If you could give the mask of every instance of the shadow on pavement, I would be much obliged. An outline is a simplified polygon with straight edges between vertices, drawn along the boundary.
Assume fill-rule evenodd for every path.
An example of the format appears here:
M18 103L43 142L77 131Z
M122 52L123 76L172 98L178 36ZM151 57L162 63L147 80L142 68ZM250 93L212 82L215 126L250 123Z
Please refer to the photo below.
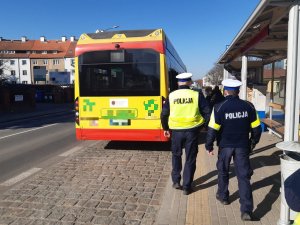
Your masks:
M263 179L252 183L252 190L254 191L267 186L272 186L268 193L265 197L257 206L254 212L254 215L257 220L259 220L271 210L274 203L280 195L280 172L276 173ZM254 171L260 168L269 166L280 165L280 160L279 156L283 153L280 149L267 156L258 156L251 159L251 166ZM193 182L194 190L195 191L208 188L217 185L217 174L218 174L217 170L214 170L205 175L198 178ZM239 199L239 195L238 191L231 194L229 198L230 202L232 202ZM274 147L276 145L274 144L261 148L255 151L254 154L260 152L261 152ZM230 167L229 179L233 178L236 175L234 170L234 166L232 163ZM207 183L205 182L213 178L215 178Z
M162 142L134 141L110 141L104 148L104 149L115 150L131 150L150 151L171 151L171 142Z
M259 148L260 149L257 149L250 153L250 155L252 155L265 151L270 149L276 147L276 144L278 143L275 143L273 144Z
M162 151L171 151L171 141L167 142L158 142L132 141L110 141L105 147L105 149L124 150L135 150ZM201 130L199 133L198 140L198 144L202 144L205 143L206 137L206 131Z

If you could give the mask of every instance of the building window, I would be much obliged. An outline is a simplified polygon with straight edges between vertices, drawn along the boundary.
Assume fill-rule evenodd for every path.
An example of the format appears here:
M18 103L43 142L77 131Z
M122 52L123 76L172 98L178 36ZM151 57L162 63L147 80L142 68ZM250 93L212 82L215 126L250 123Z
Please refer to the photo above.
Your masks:
M35 65L39 64L38 63L38 61L36 60L32 60L32 64Z
M42 54L47 54L47 51L42 51Z
M53 61L53 65L59 65L59 60L58 59L54 59Z
M25 81L22 81L22 84L27 84L29 82Z
M15 76L16 74L15 70L11 70L11 75Z
M22 65L26 65L27 63L27 61L26 60L22 60Z
M27 70L23 70L22 73L23 75L27 75Z
M44 65L47 65L48 64L48 60L46 59L44 59L43 62Z
M15 60L10 60L10 65L15 65Z

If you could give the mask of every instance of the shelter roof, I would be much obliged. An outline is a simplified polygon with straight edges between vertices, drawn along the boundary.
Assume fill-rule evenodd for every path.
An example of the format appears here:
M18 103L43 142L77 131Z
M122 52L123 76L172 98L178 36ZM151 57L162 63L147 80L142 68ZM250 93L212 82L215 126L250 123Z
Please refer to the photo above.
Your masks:
M234 61L241 61L241 57L244 55L261 59L261 61L257 60L256 64L267 64L287 57L287 51L289 10L294 1L292 0L261 0L261 1L233 40L222 56L219 58L218 63L225 64L225 67L234 67Z

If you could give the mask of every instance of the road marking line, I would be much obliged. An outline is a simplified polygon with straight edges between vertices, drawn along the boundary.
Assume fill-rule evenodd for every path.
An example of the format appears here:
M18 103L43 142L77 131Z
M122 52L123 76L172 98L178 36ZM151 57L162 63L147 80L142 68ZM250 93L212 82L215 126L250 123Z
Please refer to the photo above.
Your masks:
M39 171L40 170L42 169L40 168L33 168L31 169L30 169L10 179L0 184L0 186L10 186L26 178Z
M76 152L81 149L83 148L81 146L77 146L59 155L60 156L65 157L70 155Z
M48 127L53 126L59 124L57 123L53 124L47 125L40 127L29 130L24 131L9 135L1 137L0 136L0 140L3 139L13 136L14 136L25 133L37 130Z

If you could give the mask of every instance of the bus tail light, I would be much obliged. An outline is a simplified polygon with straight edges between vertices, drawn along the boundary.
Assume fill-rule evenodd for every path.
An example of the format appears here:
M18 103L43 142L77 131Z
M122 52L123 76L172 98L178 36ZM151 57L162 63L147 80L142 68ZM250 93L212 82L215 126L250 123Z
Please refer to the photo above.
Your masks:
M75 121L78 126L79 124L79 103L78 96L75 100Z

